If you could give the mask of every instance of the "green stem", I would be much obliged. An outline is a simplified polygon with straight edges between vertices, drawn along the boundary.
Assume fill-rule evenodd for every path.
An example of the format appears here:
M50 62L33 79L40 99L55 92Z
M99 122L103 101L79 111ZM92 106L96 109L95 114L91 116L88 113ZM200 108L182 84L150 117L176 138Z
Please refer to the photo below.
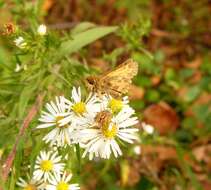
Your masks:
M110 160L108 160L110 159L106 160L106 162L103 168L100 173L100 176L102 176L109 170L110 166Z
M80 173L81 169L81 159L80 148L79 143L75 145L76 149L76 154L78 161L78 165L79 165L78 169L78 173Z
M146 55L152 60L154 59L153 55L148 51L142 47L140 46L137 48L144 53Z

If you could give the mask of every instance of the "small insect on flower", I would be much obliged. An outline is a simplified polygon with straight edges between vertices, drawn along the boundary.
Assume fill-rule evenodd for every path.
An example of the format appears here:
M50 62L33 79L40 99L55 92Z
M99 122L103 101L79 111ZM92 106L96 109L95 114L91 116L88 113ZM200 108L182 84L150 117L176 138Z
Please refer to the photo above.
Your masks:
M43 24L39 25L39 26L37 30L38 34L41 36L42 36L46 35L47 31L47 29L46 25Z
M95 122L96 122L98 127L101 128L105 125L109 124L111 121L112 117L112 113L111 113L107 110L103 110L105 111L98 112L95 117Z
M45 182L49 181L50 178L54 176L52 175L60 175L63 171L65 164L63 163L61 163L61 157L60 155L59 157L57 152L48 151L50 152L42 151L41 151L39 156L37 157L35 165L35 170L33 173L33 179L38 180L36 181L42 180Z
M81 137L83 140L85 151L83 155L84 158L88 153L91 160L94 156L96 157L100 157L105 159L109 159L113 151L115 158L123 154L117 142L120 140L130 143L137 139L136 133L139 129L132 127L134 125L138 123L137 117L131 117L134 113L134 109L124 109L116 115L114 115L110 112L106 110L102 110L101 112L97 113L93 120L87 121L87 128L81 131Z
M115 98L118 98L127 93L130 87L131 81L132 83L132 78L137 75L138 71L138 63L134 61L131 58L120 65L112 71L107 72L99 76L90 76L86 78L85 83L88 89L89 90L98 94L100 97L105 94L108 94Z
M46 190L79 190L80 188L78 184L70 184L69 181L71 180L72 176L72 174L69 174L69 175L65 172L61 175L56 175L49 180L49 185L47 185Z

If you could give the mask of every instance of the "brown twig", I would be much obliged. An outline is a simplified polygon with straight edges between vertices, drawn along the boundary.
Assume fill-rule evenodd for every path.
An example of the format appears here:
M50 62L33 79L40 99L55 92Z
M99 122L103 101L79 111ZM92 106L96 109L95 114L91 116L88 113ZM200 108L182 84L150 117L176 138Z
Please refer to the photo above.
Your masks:
M154 28L153 30L152 28L151 34L158 37L173 38L184 38L181 34L177 33L170 32L161 30Z
M24 135L26 130L29 126L30 123L37 113L41 105L42 101L44 97L44 94L40 95L38 95L38 96L35 103L31 108L28 113L23 122L23 124L16 139L15 143L4 164L3 172L2 173L2 177L4 181L6 181L8 177L10 170L11 167L13 163L16 154L18 143L19 145L20 140ZM2 190L2 188L0 188L0 190Z

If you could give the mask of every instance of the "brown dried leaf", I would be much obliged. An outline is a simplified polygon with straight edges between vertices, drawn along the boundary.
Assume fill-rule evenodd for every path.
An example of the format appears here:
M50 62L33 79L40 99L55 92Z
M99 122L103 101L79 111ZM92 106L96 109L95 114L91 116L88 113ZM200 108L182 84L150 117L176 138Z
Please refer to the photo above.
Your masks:
M196 70L194 74L192 75L190 79L188 79L188 82L192 83L190 84L195 84L199 82L200 82L200 81L202 77L202 72L197 70Z
M194 148L192 152L193 152L193 154L198 162L202 162L206 163L207 169L208 167L210 171L211 169L211 144L206 144L208 145L204 145Z
M100 71L100 72L104 72L109 70L110 66L109 63L101 59L94 58L90 60L90 66Z
M164 102L162 102L158 104L154 104L146 108L144 112L144 120L145 122L150 124L156 128L161 135L164 135L170 132L174 132L179 126L179 118L177 115L177 114L171 106Z
M183 66L187 68L195 69L199 68L202 63L202 58L199 56L197 56L193 61L189 62L185 62L184 61Z
M131 85L129 92L129 96L131 100L139 100L143 99L145 92L143 88L133 85Z
M161 77L159 76L153 76L152 78L151 76L151 81L153 86L157 86L160 82L161 81Z
M143 145L142 148L143 154L152 154L156 153L159 159L164 160L173 159L177 158L177 156L176 149L173 147L164 146L160 145L159 146L147 145Z
M211 182L209 181L205 181L201 182L204 190L211 190Z
M55 2L54 0L45 0L43 3L42 10L48 12L51 8Z
M133 187L135 185L139 182L141 176L140 172L140 168L141 168L140 162L139 162L135 160L133 160L130 164L130 168L128 176L129 181L128 179L127 184L127 186Z
M85 185L84 183L81 187L81 190L91 190L96 189L97 184L99 180L99 174L98 176L92 164L86 164L83 169L83 170L87 172L82 172L81 176L82 174L82 176L85 175L86 175L85 178L86 176L86 180ZM88 174L90 173L93 175L88 175L87 177L87 173Z

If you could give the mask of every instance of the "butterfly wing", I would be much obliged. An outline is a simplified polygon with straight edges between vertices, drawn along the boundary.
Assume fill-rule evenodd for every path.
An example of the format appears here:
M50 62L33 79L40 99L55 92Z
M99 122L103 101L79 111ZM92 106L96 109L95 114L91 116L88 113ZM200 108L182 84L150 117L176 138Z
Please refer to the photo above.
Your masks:
M106 73L102 75L99 78L100 89L101 89L105 92L115 97L118 97L128 92L130 85L132 82L132 78L137 75L138 71L138 63L134 61L131 59L128 60L121 64L114 70Z

